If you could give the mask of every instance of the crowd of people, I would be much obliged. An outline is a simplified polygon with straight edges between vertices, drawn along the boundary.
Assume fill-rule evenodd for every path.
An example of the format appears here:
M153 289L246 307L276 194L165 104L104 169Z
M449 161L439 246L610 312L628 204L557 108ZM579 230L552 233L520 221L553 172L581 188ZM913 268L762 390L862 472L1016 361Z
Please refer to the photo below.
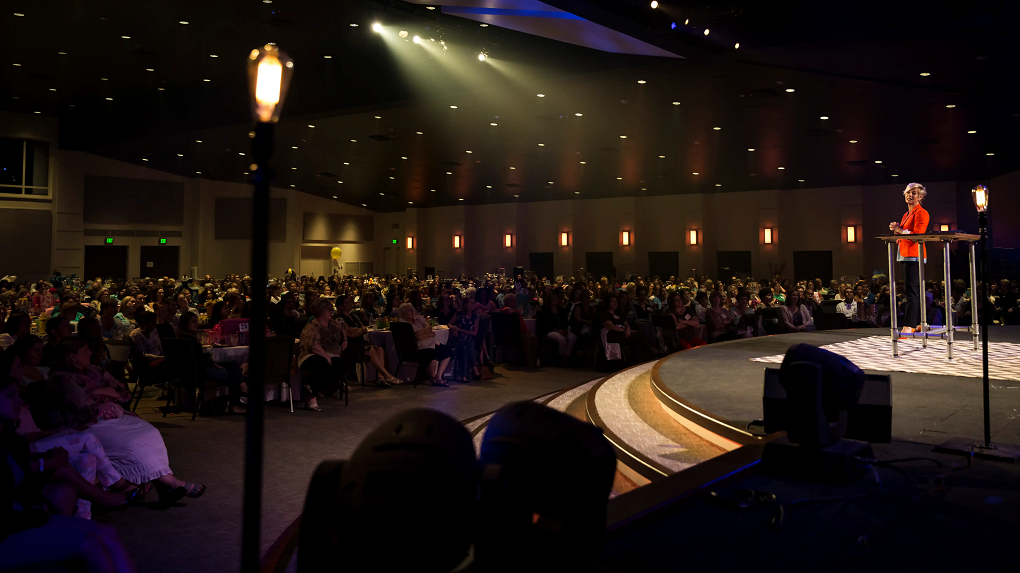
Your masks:
M82 280L55 272L48 282L18 283L10 276L0 282L0 450L8 462L0 470L0 550L4 557L30 559L32 548L55 538L91 540L66 550L92 553L82 559L103 559L107 570L131 571L130 561L110 528L88 521L93 509L130 504L155 489L160 507L167 507L184 497L200 498L206 487L174 475L159 431L130 411L130 381L151 377L168 390L167 360L161 347L167 338L186 339L209 378L229 386L229 410L244 412L247 364L216 363L203 351L202 334L225 320L251 317L251 279L237 275L179 281L168 277L130 281ZM421 280L415 277L299 277L292 273L270 280L268 323L273 333L300 341L295 367L301 372L301 399L308 410L319 411L318 399L346 389L358 363L371 364L377 373L376 385L388 387L405 382L387 369L386 350L368 341L372 328L406 323L418 350L418 379L439 386L489 377L496 353L495 337L487 336L497 323L520 333L518 361L527 365L602 365L610 369L706 344L777 333L812 331L821 315L842 315L848 327L887 326L892 312L902 313L902 287L894 304L885 276L840 281L764 279L598 278L486 277ZM1017 283L1005 280L990 285L989 300L995 323L1020 324ZM952 284L952 308L958 324L970 324L971 294L962 281ZM944 318L944 285L934 281L927 284L928 323L939 325ZM130 347L127 364L109 351L114 342ZM436 343L439 328L449 328L446 344Z

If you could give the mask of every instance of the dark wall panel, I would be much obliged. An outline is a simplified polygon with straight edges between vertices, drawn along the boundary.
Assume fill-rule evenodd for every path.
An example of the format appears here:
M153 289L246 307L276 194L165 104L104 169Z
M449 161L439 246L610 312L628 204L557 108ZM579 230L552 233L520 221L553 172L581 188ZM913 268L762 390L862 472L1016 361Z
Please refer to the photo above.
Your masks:
M84 224L109 224L184 225L184 184L179 182L107 177L86 176L84 184Z
M215 240L251 240L252 200L248 198L217 197L215 201ZM271 198L270 203L269 239L275 242L286 242L287 203L285 198Z
M8 209L0 209L0 243L6 247L0 250L0 267L4 274L18 275L20 281L51 277L52 217L50 210Z
M374 240L374 217L366 215L352 215L329 213L313 213L305 212L304 216L303 233L303 242L321 242L328 243L351 242L366 242Z

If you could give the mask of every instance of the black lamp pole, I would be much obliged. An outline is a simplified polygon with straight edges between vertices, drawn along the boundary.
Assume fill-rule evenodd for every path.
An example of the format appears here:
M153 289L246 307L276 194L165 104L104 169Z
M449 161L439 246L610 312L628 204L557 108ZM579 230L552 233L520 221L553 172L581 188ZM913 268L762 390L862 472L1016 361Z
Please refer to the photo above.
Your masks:
M984 448L991 448L990 415L990 389L988 355L988 326L990 318L990 310L987 295L988 290L986 273L987 263L987 215L986 211L979 211L979 218L980 250L979 269L981 280L981 308L979 316L980 324L980 334L982 341L983 392L984 426Z
M252 303L249 333L248 392L244 477L241 572L254 573L259 570L264 441L264 406L265 342L267 307L266 289L268 278L268 237L270 185L273 173L268 164L273 148L273 123L257 122L253 132L251 151L256 168L254 172L254 190L252 204L252 238L251 257Z

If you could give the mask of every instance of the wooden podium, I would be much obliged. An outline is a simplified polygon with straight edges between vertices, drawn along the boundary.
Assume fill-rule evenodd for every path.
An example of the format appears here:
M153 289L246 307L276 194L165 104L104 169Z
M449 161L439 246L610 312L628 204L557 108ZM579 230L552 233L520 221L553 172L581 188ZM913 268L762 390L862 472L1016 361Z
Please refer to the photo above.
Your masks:
M882 235L875 237L887 243L889 272L891 339L893 357L898 356L898 340L900 336L921 337L923 348L927 348L928 336L945 336L947 341L947 358L951 360L953 356L953 335L956 330L966 330L971 334L975 350L978 350L979 338L977 297L979 296L976 267L975 244L981 237L976 234L970 234L959 231L948 231L919 234L895 235ZM924 269L924 257L918 257L919 277L919 304L921 329L910 335L897 333L898 307L896 300L896 269L899 240L911 240L921 244L941 242L944 255L945 306L945 326L933 329L927 324L926 309L926 295ZM963 327L953 325L953 312L950 255L950 244L955 241L963 241L969 244L969 266L971 298L971 325ZM926 253L922 247L918 253Z

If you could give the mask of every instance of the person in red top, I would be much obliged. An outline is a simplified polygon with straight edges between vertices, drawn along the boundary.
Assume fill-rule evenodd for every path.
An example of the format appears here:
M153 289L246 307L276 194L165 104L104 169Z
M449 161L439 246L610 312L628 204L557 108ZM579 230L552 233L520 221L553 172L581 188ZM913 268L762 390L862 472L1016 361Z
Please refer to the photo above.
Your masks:
M918 243L907 239L898 240L897 261L903 262L904 285L906 304L902 332L911 334L916 326L920 328L919 310L920 296L918 257L923 257L926 261L926 250L923 245L919 248ZM908 210L899 223L891 222L888 228L896 234L922 234L926 232L930 220L929 213L920 205L927 193L925 187L918 183L909 183L903 193Z

